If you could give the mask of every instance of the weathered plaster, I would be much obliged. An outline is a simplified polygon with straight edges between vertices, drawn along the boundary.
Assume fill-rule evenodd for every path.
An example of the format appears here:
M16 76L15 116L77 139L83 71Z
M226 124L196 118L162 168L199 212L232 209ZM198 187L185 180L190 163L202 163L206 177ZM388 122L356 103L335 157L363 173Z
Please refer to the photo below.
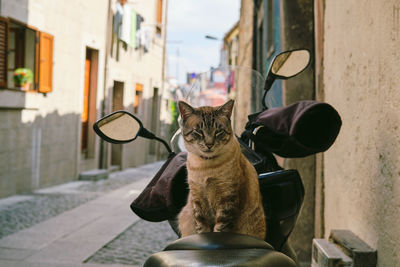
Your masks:
M383 1L357 1L331 0L326 2L324 37L324 80L325 100L336 108L342 117L343 123L342 130L335 144L325 155L325 238L329 235L331 229L343 228L351 230L370 245L378 250L378 266L396 266L400 261L400 224L398 218L400 211L400 125L400 96L399 92L400 82L400 2L395 0Z

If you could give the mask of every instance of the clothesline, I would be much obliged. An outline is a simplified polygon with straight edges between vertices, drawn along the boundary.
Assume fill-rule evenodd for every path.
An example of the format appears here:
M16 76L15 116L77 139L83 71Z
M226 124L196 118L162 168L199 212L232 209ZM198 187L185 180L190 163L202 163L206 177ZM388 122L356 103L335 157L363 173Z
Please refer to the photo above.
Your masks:
M114 24L113 29L116 34L117 32L118 39L124 42L128 45L137 49L143 47L144 51L148 52L149 48L150 38L150 29L148 25L144 24L144 18L133 9L130 5L126 4L122 6L118 1L116 4L116 10L114 16Z

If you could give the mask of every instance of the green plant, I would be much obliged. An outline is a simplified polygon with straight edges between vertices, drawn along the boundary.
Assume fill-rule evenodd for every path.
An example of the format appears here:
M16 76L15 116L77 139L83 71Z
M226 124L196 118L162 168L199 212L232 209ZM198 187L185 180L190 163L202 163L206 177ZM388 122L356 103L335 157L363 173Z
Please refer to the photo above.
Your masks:
M26 68L19 68L14 71L13 81L14 79L14 84L17 86L22 86L26 84L27 83L32 83L33 81L33 73L30 69Z
M178 119L179 114L177 109L177 105L175 101L171 99L170 102L170 110L172 122L170 126L170 136L174 136L173 135L178 128L179 128Z

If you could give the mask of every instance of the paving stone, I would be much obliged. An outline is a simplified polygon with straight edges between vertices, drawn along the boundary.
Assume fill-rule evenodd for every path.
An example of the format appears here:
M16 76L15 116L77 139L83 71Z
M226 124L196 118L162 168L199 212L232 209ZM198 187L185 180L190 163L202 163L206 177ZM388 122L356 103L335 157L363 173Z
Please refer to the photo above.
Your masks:
M34 194L29 200L21 201L15 204L0 207L0 238L4 237L11 234L53 217L65 211L72 209L93 199L99 195L92 194L45 194L47 195Z
M132 183L134 183L132 190L125 196L128 200L141 192L142 188L146 185L164 162L158 162L139 167L111 173L108 179L96 181L77 181L49 188L38 190L31 194L20 196L15 196L9 199L0 199L0 238L9 238L7 236L24 229L29 232L33 225L50 219L69 210L72 215L75 208L92 200L93 212L102 212L107 203L97 203L98 197ZM152 223L140 220L121 233L120 231L111 234L118 236L95 253L95 250L88 255L94 253L85 266L96 266L102 264L109 266L121 266L118 264L141 266L148 256L163 249L167 244L177 238L167 222L157 223ZM9 246L0 251L0 264L9 260L19 260L29 255L31 251L20 245L21 253L16 250L12 251L13 246ZM104 222L104 229L111 228L109 222ZM108 194L107 201L114 201L112 195ZM129 211L129 202L125 207ZM130 217L134 214L126 214ZM101 208L96 209L99 204Z
M85 262L107 264L143 265L144 261L152 254L163 250L167 244L177 239L178 237L166 221L157 223L149 222L142 220L140 220L131 226L117 237L98 251Z
M145 165L136 168L132 168L110 174L108 179L91 182L76 181L54 187L37 190L36 193L22 196L13 196L9 202L7 199L0 200L0 238L1 238L26 228L74 208L98 197L107 192L114 190L138 180L146 178L150 179L161 166L164 162L157 162Z

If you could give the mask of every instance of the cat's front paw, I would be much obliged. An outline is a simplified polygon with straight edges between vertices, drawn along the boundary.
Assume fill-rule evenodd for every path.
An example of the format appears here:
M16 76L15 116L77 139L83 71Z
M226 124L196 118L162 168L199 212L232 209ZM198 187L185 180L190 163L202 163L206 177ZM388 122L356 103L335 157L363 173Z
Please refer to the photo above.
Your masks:
M213 232L229 232L230 230L228 226L229 225L223 224L219 224L217 223L214 227Z
M210 227L204 226L198 226L196 227L196 231L199 235L201 233L205 233L212 232L212 229Z

